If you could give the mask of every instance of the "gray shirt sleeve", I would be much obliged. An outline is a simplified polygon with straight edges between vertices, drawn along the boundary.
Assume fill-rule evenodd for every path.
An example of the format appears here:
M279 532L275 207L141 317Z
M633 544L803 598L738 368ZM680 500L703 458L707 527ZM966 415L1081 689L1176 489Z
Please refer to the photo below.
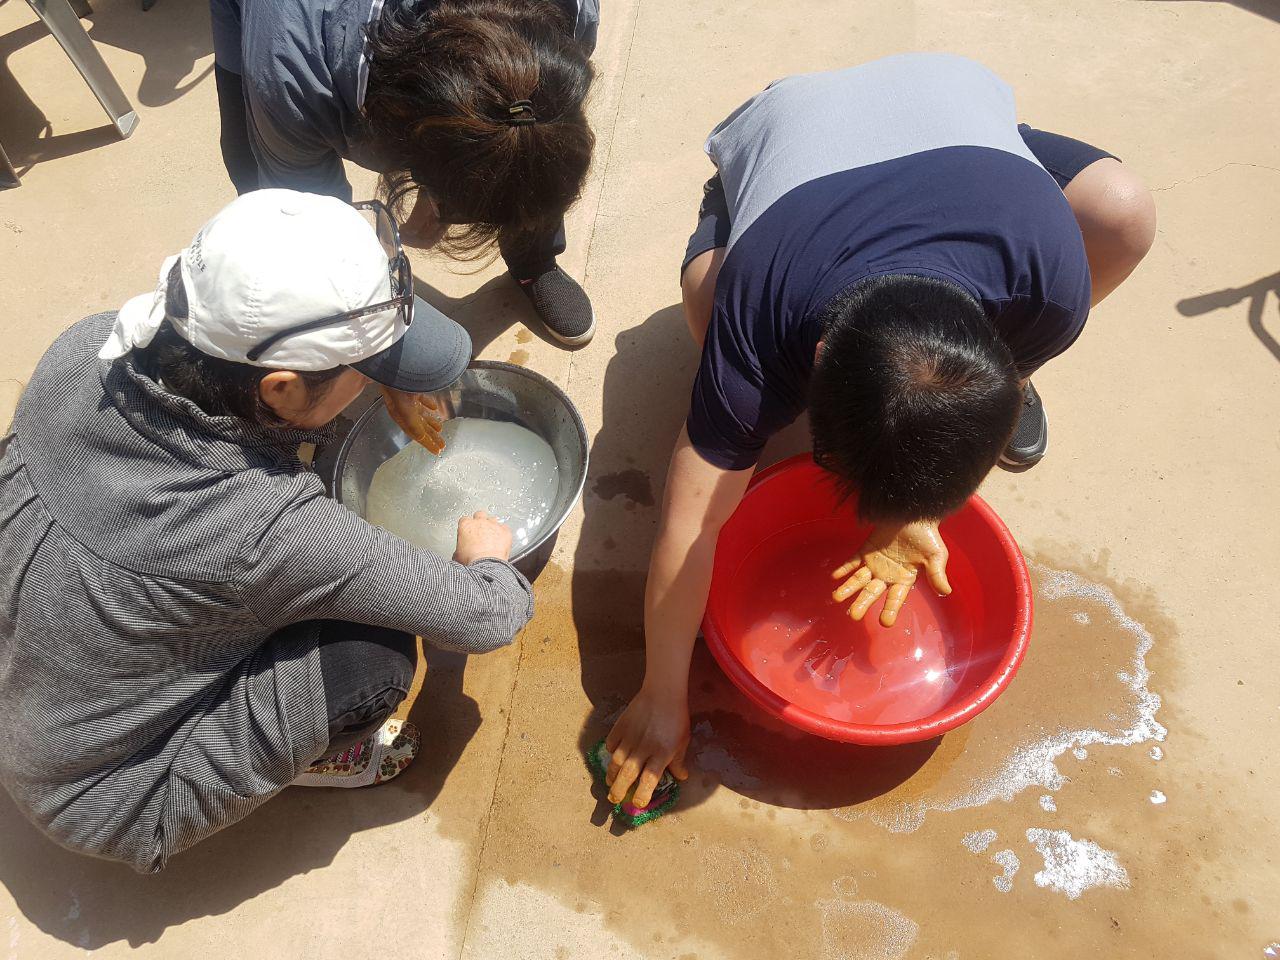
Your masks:
M352 192L341 157L333 147L311 129L303 119L278 116L279 111L287 106L272 103L246 90L246 121L251 149L259 166L260 188L277 187L336 197L345 202L351 202Z
M241 554L245 565L241 594L248 608L272 631L303 620L335 619L386 627L418 635L437 647L469 653L483 653L509 644L533 615L532 590L527 580L506 561L483 559L467 566L440 558L374 526L322 494L287 506L279 516L248 536Z

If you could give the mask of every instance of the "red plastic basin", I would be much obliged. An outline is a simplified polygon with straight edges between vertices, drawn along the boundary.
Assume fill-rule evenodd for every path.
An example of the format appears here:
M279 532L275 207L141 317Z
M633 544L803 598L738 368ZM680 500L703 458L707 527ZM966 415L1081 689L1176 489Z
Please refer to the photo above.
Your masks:
M763 710L802 730L833 740L872 745L892 745L932 738L967 722L991 704L1010 683L1026 651L1032 624L1032 600L1026 564L1009 530L977 495L940 527L950 553L948 576L954 593L940 599L921 576L892 629L878 624L880 601L861 623L847 617L847 603L833 601L831 571L855 554L870 528L857 520L853 503L840 504L830 477L804 453L768 468L753 479L740 506L721 531L703 632L712 654L734 683Z

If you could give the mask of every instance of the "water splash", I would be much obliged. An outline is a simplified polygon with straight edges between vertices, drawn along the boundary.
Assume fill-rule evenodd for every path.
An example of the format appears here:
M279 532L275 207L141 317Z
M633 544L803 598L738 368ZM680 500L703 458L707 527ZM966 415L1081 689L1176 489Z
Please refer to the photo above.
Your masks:
M993 828L969 833L962 838L962 842L965 847L975 854L984 852L997 838L997 833Z
M822 912L823 960L903 960L919 935L919 926L915 921L880 903L872 901L824 900L816 904Z
M1070 572L1032 564L1039 578L1041 594L1046 600L1077 599L1101 604L1112 616L1118 627L1135 638L1134 654L1128 666L1115 675L1128 691L1124 714L1112 714L1118 729L1065 728L1018 746L993 774L974 778L957 796L933 797L872 809L867 815L879 825L893 833L916 831L930 811L948 812L979 807L996 800L1010 801L1021 792L1036 787L1056 793L1068 780L1057 767L1057 760L1069 750L1080 759L1086 758L1088 745L1131 746L1150 741L1164 741L1168 730L1155 719L1161 704L1160 697L1148 689L1150 673L1145 660L1155 641L1147 629L1127 614L1112 591ZM848 810L841 815L854 819L862 814Z
M1070 900L1078 899L1085 890L1100 886L1126 888L1130 885L1127 871L1119 863L1113 853L1086 839L1076 840L1066 830L1050 830L1031 828L1026 831L1026 836L1044 860L1044 868L1036 873L1033 878L1037 886L1065 893Z
M1011 849L1004 849L993 855L990 860L1003 868L1003 875L991 878L994 885L1001 893L1007 893L1011 891L1013 884L1013 879L1020 867L1020 860Z
M513 553L537 536L548 517L558 489L558 467L554 452L542 437L514 423L456 417L445 424L443 434L447 447L437 456L414 442L383 463L374 474L367 497L368 520L442 557L451 557L455 549L458 518L482 509L510 527L513 537Z

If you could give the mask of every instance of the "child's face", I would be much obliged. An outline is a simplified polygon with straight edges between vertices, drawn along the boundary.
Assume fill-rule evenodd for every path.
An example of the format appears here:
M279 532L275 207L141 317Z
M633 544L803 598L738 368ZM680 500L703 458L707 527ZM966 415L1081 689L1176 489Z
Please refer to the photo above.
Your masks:
M355 370L347 367L328 386L328 390L316 401L301 377L291 371L275 371L262 378L260 389L263 401L282 419L295 428L314 429L328 424L356 399L370 380Z

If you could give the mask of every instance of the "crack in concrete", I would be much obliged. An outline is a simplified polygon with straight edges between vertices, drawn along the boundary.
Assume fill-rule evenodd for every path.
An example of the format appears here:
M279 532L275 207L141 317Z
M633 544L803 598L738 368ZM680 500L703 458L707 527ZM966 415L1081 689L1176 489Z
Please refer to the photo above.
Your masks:
M466 902L458 954L458 960L465 957L480 882L483 874L488 841L498 794L502 784L502 770L514 712L513 707L521 673L525 648L521 645L506 706L507 716L495 775L495 779L482 830L480 846L475 862L475 876ZM595 234L608 177L617 125L624 103L632 53L638 29L641 1L637 0L629 28L629 34L618 90L618 100L609 129L605 157L600 176L600 185L591 221L591 229L587 239L582 271L584 284L588 275ZM565 379L565 390L572 384L574 370L574 359L571 355Z
M602 217L601 210L606 189L618 121L624 105L633 47L638 33L638 25L642 0L637 0L631 20L628 39L619 82L617 103L609 129L604 160L601 170L595 208L592 214L590 230L586 244L582 271L584 285L589 275L591 258L597 226ZM566 393L573 382L574 358L571 354L565 380Z
M1233 161L1225 163L1218 167L1205 173L1183 180L1178 180L1166 186L1152 188L1151 193L1163 192L1201 180L1214 175L1230 167L1247 167L1267 170L1273 172L1280 173L1280 168L1270 166L1263 164L1240 162Z
M628 39L626 53L623 61L616 108L609 129L608 143L600 177L600 187L596 200L596 206L591 219L591 230L588 237L583 267L584 282L588 275L596 228L600 215L600 209L603 202L616 134L617 125L624 105L627 85L630 74L630 63L635 40L638 33L638 24L642 0L637 0L630 26L630 35Z
M461 960L465 955L479 885L483 871L490 829L493 822L494 810L502 783L502 769L514 713L514 703L525 652L525 646L518 635L516 642L520 644L519 653L513 675L511 689L506 704L506 721L500 747L493 788L482 829L480 847L475 860L475 873L471 889L467 897L457 960Z

